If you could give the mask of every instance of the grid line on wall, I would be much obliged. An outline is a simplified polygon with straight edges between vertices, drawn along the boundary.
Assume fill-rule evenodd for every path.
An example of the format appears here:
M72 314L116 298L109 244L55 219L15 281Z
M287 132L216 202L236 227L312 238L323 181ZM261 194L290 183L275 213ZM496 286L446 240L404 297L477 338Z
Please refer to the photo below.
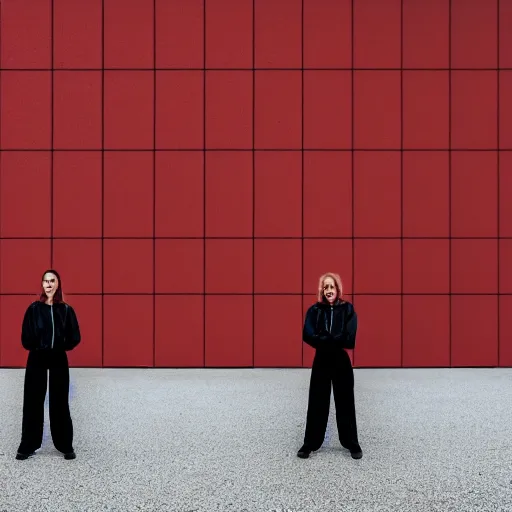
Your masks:
M355 27L354 20L354 6L355 0L351 0L351 68L351 154L351 193L352 197L351 202L351 248L352 252L351 259L352 270L351 283L352 301L355 309L356 306L355 287L355 211L355 153L354 149L355 145L355 76L354 68L355 60L355 42L354 31ZM356 364L356 350L354 349L352 353L352 360L354 367Z
M452 303L452 217L452 72L451 68L452 62L452 0L449 0L448 13L448 65L449 69L448 74L448 142L449 146L448 175L448 232L449 236L448 249L448 272L449 280L448 284L449 294L449 333L448 337L449 341L449 367L452 367L452 314L453 310Z
M203 0L203 68L202 70L203 76L203 146L202 150L203 156L203 245L203 332L203 367L207 367L206 353L207 355L206 338L207 328L206 324L207 312L207 278L206 274L207 268L206 262L207 254L207 170L206 135L206 102L207 98L206 93L206 64L207 66L206 53L207 48L206 41L206 22L207 18L206 13L207 0Z
M501 74L499 70L500 56L500 0L497 0L496 7L497 7L496 30L497 46L496 44L498 70L496 71L497 79L497 120L497 143L498 151L496 152L497 164L497 196L496 200L497 206L497 229L496 233L497 237L497 289L498 293L497 300L497 366L500 366L501 347L500 314L501 307L500 292L500 267L501 259L500 255L501 251L500 228L500 151L501 147L500 130L500 84Z
M101 144L102 148L101 153L101 232L102 236L101 241L101 286L102 290L101 299L101 363L103 368L105 365L105 348L104 344L105 336L105 249L105 149L105 72L104 68L105 62L105 0L102 0L101 15L101 59L102 63L101 82Z
M403 66L404 58L403 54L404 40L404 0L401 0L400 5L400 95L400 143L401 147L400 156L400 259L400 325L400 367L403 367L404 331L404 236L404 215L403 202L404 195L403 191L404 175L404 155L403 151L404 141L404 81Z
M153 352L152 350L153 367L156 367L156 288L156 201L156 145L157 107L157 75L156 68L157 58L156 54L157 50L157 21L157 13L156 0L153 0L153 63L154 67L153 74L153 150L152 155L153 189L152 193L153 197L153 209L152 213L153 235L153 239L152 243L153 249L153 267L152 271L153 285L153 308L152 315L153 321L152 330Z
M304 86L305 81L304 78L304 0L301 0L301 64L302 68L301 73L301 292L302 292L300 308L302 318L303 317L304 301L304 239L305 235L304 230L304 208L305 192L304 188L305 184L305 166L304 143L304 97L305 99ZM301 342L301 367L304 367L304 343Z
M462 152L466 153L471 152L480 153L484 152L496 153L500 148L485 148L405 148L402 150L399 148L353 148L336 149L330 148L282 148L278 149L270 148L255 148L254 151L261 152L329 152L348 153L409 152L444 152L449 151L453 153ZM73 149L31 148L2 148L0 152L63 152L67 153L76 152L97 152L101 151L105 153L133 153L142 152L146 153L152 151L152 148L140 149L127 148L123 149L117 149L99 148L93 149L89 148L81 149L77 148ZM252 148L192 148L186 149L180 148L178 149L156 149L155 153L168 152L221 152L253 152ZM500 149L503 153L511 153L512 149Z
M51 147L50 156L50 267L54 268L54 152L53 150L55 145L54 140L54 118L55 114L54 95L54 0L51 0L50 6L51 10L50 21L50 60L51 64L50 81L50 124L50 135L51 139L50 143Z
M252 106L251 104L252 126L251 142L252 162L252 217L251 221L252 235L252 296L252 359L254 367L255 355L255 293L255 284L256 280L255 271L255 252L256 226L255 222L256 212L256 177L255 142L255 123L256 101L256 75L255 34L256 0L252 0L252 46L251 50L252 66L251 72L252 76Z

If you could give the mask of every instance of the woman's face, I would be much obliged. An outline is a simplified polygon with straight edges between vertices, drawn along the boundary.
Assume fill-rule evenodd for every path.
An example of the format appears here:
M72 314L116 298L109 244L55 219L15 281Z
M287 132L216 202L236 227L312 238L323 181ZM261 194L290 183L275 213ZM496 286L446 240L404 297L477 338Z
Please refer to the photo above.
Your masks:
M329 303L331 304L335 302L337 297L337 292L336 285L334 281L331 277L327 277L324 281L323 286L323 291L324 295Z
M54 295L59 285L57 277L52 273L46 273L43 277L42 285L45 293L48 298L53 298Z

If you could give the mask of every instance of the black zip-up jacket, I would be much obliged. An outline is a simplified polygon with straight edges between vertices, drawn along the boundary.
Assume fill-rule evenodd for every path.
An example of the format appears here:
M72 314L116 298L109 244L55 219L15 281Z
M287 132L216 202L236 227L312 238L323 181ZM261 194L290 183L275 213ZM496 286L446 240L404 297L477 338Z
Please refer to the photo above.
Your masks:
M355 345L357 329L357 316L353 306L350 302L337 300L332 306L328 303L324 302L318 302L309 308L306 315L303 331L303 341L307 343L315 349L334 348L354 349Z
M52 305L48 305L40 301L35 301L27 308L22 325L21 341L24 348L29 351L36 350L61 350L68 351L73 349L81 342L81 336L78 321L74 309L69 305L65 303L56 303Z

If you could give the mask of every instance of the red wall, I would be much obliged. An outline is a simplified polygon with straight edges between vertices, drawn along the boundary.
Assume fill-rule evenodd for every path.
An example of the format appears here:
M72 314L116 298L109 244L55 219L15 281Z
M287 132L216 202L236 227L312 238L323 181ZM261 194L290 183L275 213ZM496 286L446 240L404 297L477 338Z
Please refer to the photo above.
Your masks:
M303 313L313 300L319 274L329 270L341 272L347 293L360 315L360 329L354 358L355 366L512 366L512 0L144 0L19 0L1 2L0 366L21 366L26 361L19 337L22 314L38 289L41 272L50 265L60 270L69 301L78 311L84 341L72 356L74 366L309 366L313 352L301 343Z

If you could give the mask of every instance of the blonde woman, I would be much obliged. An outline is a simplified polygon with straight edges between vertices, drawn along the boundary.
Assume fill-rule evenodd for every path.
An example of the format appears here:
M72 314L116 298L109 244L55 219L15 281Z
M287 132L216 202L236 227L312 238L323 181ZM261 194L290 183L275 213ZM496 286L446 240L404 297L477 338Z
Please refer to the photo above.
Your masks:
M331 385L333 390L339 439L342 446L349 450L354 459L362 459L362 451L358 440L354 396L354 378L352 365L346 349L354 349L357 329L357 316L352 304L342 299L342 284L339 275L332 273L326 273L320 277L318 291L317 302L309 308L306 314L303 332L303 341L316 349L311 374L306 426L304 442L297 455L301 458L308 458L311 452L319 450L323 443L329 416Z

